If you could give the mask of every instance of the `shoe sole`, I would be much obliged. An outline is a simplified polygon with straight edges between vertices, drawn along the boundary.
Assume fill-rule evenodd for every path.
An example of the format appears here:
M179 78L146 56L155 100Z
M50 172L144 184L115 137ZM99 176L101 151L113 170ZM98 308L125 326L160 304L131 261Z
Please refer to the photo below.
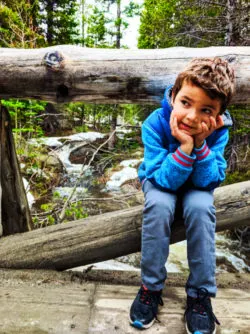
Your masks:
M139 329L147 329L151 327L155 321L155 319L154 319L148 324L144 324L140 321L138 320L132 321L130 318L129 320L131 325L136 328Z
M194 331L196 332L192 333L188 330L187 324L185 324L186 330L188 334L203 334L203 333L199 331ZM212 334L216 334L216 328L215 328Z

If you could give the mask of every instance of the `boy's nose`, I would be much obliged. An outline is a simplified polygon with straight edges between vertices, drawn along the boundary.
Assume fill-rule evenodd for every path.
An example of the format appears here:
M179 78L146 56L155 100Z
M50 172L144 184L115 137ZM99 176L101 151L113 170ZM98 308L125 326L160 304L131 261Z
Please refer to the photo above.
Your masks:
M193 122L197 122L198 120L198 114L196 110L197 109L192 109L191 111L190 109L187 115L187 119L188 119Z

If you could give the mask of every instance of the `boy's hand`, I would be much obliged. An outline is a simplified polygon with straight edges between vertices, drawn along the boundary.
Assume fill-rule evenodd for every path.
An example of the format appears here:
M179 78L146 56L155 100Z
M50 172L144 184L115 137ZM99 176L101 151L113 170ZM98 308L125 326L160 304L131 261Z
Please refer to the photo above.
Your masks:
M201 123L202 130L201 133L198 134L194 136L194 145L196 148L200 148L203 144L205 139L217 129L223 126L225 124L221 115L218 115L216 119L212 116L210 116L210 126L209 126L204 122Z
M177 117L174 114L174 112L172 112L170 118L170 127L172 136L176 138L181 144L180 148L181 146L182 151L189 155L191 155L194 145L194 138L186 133L179 129L177 121Z

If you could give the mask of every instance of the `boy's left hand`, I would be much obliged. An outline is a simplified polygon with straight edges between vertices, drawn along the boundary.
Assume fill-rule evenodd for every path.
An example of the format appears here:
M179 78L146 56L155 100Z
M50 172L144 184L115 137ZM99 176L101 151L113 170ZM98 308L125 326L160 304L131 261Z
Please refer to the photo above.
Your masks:
M194 145L196 148L200 148L203 144L205 139L217 129L223 126L225 124L221 115L217 115L216 119L212 116L210 116L210 126L209 126L204 122L201 123L202 130L201 133L198 134L194 136Z

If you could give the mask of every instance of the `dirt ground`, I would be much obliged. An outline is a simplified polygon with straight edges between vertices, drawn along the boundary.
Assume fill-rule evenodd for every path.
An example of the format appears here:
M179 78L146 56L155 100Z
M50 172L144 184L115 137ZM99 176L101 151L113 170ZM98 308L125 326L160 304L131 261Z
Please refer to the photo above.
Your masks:
M138 334L138 330L130 326L128 319L129 310L140 284L140 272L94 270L91 266L81 272L77 271L58 272L47 270L12 270L0 269L0 334L87 334L114 334ZM250 334L250 274L221 274L217 276L218 288L218 295L214 302L215 312L222 324L218 330L217 334ZM185 325L183 319L185 307L185 285L186 277L176 274L171 274L168 279L163 295L164 306L159 310L159 317L160 321L147 331L148 334L185 334Z
M122 271L100 270L95 270L91 265L88 268L81 272L80 271L70 270L61 272L52 270L24 270L0 269L0 286L3 285L7 286L12 285L17 286L22 284L39 285L44 285L49 284L50 286L63 284L66 285L70 284L75 285L90 282L94 282L100 284L131 285L136 286L140 286L140 272L134 271ZM226 288L250 290L250 274L246 273L242 274L236 273L225 273L221 274L217 274L217 282L218 288ZM169 273L166 286L184 287L187 278L185 275L176 273Z

